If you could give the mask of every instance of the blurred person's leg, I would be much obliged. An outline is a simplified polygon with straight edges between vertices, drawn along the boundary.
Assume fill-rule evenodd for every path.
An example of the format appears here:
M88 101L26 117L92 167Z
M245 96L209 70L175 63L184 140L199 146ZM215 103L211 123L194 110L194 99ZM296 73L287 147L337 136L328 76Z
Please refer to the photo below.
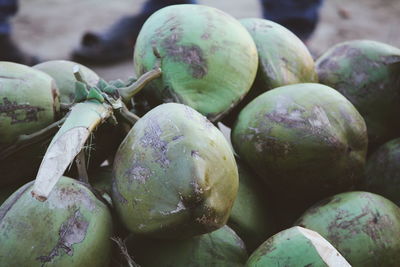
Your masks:
M9 19L15 15L18 9L18 4L16 0L0 0L0 35L2 36L11 34L11 26L9 20Z
M100 33L88 32L84 34L78 47L72 52L72 59L83 63L102 64L110 63L132 58L133 54L133 48L138 34L142 26L148 17L156 11L166 6L178 4L194 4L197 2L193 0L149 0L144 5L139 13L135 15L123 17L116 22L109 28L103 32Z
M276 22L289 29L301 39L304 41L308 40L314 31L317 25L319 17L319 10L322 4L323 0L260 0L263 8L263 18Z
M17 13L18 7L18 0L0 0L0 61L9 61L23 64L28 65L33 65L38 63L38 59L35 57L26 54L19 49L17 44L12 40L12 27L10 23L10 19Z

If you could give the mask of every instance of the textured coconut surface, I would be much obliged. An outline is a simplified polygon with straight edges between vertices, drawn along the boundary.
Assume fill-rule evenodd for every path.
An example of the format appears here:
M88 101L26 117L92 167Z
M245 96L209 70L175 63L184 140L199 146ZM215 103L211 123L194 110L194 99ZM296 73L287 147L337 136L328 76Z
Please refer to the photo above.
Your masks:
M69 1L57 0L21 0L19 12L13 21L15 39L26 51L37 54L45 59L68 59L70 52L78 44L82 34L88 30L101 30L107 27L120 17L124 15L137 13L145 1L141 0L132 1L122 0L109 1L105 0L73 0ZM400 47L400 35L396 33L400 22L400 1L396 0L326 0L321 12L321 20L309 45L315 55L318 55L333 45L343 41L357 39L369 39L383 42ZM217 0L199 0L198 3L216 7L238 18L261 17L261 8L258 0L248 0L244 1L236 0L227 1ZM125 79L134 74L132 60L128 60L122 63L94 68L97 74L107 80L119 78Z

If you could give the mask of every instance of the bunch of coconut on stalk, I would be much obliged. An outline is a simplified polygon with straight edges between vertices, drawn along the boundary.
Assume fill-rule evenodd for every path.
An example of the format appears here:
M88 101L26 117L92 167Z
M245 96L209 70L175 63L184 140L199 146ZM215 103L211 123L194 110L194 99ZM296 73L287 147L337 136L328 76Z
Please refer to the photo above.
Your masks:
M304 44L292 33L281 25L262 19L237 19L217 9L200 5L175 5L158 10L145 23L134 46L134 68L138 79L105 81L89 68L71 61L50 61L31 67L9 62L0 63L0 266L397 266L400 261L400 155L400 128L397 117L400 112L400 49L379 42L364 40L345 42L332 47L315 62Z

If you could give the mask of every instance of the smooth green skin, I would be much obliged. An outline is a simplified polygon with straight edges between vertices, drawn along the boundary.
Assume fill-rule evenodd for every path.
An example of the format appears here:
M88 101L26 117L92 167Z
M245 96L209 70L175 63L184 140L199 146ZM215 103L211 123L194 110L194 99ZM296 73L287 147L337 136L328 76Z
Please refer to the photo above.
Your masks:
M229 217L228 224L242 239L244 241L249 252L251 252L255 249L268 238L277 232L276 219L270 205L270 199L268 199L263 185L257 176L244 166L245 165L238 160L237 161L239 176L239 188L236 199Z
M155 240L142 238L131 235L127 241L127 245L129 253L138 264L143 267L156 267L161 266L188 267L213 266L217 267L222 266L243 266L248 257L243 241L238 237L234 231L227 226L223 227L210 233L182 240Z
M203 116L193 109L182 104L170 103L158 106L150 111L135 124L122 143L116 154L113 166L113 187L112 198L120 219L131 232L161 238L185 238L209 232L222 227L227 221L238 190L238 172L232 150L221 132Z
M391 46L386 44L367 40L357 40L338 44L327 51L316 62L317 70L320 82L334 88L340 92L350 100L364 118L367 125L370 145L369 149L372 151L384 143L400 136L400 125L398 122L398 115L400 111L400 49Z
M173 5L161 9L148 18L143 26L136 41L134 53L134 61L136 73L140 75L153 68L156 58L153 52L153 47L157 48L162 59L161 63L162 77L152 82L146 90L157 102L177 102L189 105L213 121L218 119L235 105L249 90L255 78L258 62L257 49L249 33L235 18L215 8L199 5Z
M279 267L283 266L298 267L310 266L315 267L326 267L328 266L319 253L311 241L300 231L301 227L292 227L276 234L268 239L251 254L246 264L247 267ZM338 257L342 257L339 254Z
M241 112L231 134L232 143L237 153L253 170L259 174L271 189L285 201L303 201L314 202L333 193L341 192L358 182L363 172L367 147L367 136L365 123L362 117L348 100L335 90L320 84L303 84L289 85L271 90L259 96L246 106Z
M400 208L387 199L378 195L372 193L356 191L339 194L321 201L306 211L298 220L295 224L315 231L317 232L330 242L348 261L353 266L397 266L400 261Z
M72 61L64 60L50 60L33 66L33 68L40 70L46 73L52 77L55 81L60 93L60 102L66 104L70 104L74 101L75 95L75 84L76 80L73 71L74 66L78 65L83 76L87 83L92 86L96 85L100 78L94 71L83 65Z
M400 138L397 138L386 143L377 149L368 159L365 170L365 177L363 183L363 190L379 194L387 198L400 206L400 198L399 194L400 190Z
M40 71L24 65L10 62L0 61L0 147L11 144L16 141L19 135L26 134L30 134L42 129L55 121L59 108L58 91L52 78L48 75Z
M0 238L1 242L0 251L0 259L1 265L12 266L108 266L111 252L112 218L107 206L94 196L91 191L77 181L66 177L62 177L46 201L41 203L31 196L32 182L25 185L13 194L0 208ZM45 256L53 256L52 261L46 260Z

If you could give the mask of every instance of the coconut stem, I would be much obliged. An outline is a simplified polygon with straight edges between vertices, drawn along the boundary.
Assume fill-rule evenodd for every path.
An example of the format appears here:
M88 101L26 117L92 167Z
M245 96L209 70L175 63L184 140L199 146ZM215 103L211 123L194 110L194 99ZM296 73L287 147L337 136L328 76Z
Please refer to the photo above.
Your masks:
M77 167L79 179L82 182L86 184L89 184L89 180L87 171L85 158L85 154L84 150L81 150L78 155L77 155L75 160Z
M134 83L129 86L121 88L118 89L120 95L124 103L127 104L130 102L131 98L143 89L147 84L155 79L159 78L162 74L161 65L161 60L162 58L158 50L154 45L153 47L153 54L155 55L156 59L153 69L145 73L138 78Z
M131 85L127 87L119 88L118 90L123 102L125 103L129 103L131 98L143 89L148 83L161 76L162 73L161 68L157 67L145 73L141 76Z
M43 141L49 138L54 134L55 134L61 125L65 122L66 118L67 117L63 117L63 118L38 131L34 133L26 135L20 135L15 143L7 147L0 152L0 160L3 160L13 155L18 152L24 148Z
M120 114L121 118L125 120L131 127L140 119L140 117L133 113L129 111L125 104L123 104L119 114Z
M85 79L84 80L84 76L80 69L79 65L75 65L73 68L73 74L76 80L81 82L87 85L87 83Z

